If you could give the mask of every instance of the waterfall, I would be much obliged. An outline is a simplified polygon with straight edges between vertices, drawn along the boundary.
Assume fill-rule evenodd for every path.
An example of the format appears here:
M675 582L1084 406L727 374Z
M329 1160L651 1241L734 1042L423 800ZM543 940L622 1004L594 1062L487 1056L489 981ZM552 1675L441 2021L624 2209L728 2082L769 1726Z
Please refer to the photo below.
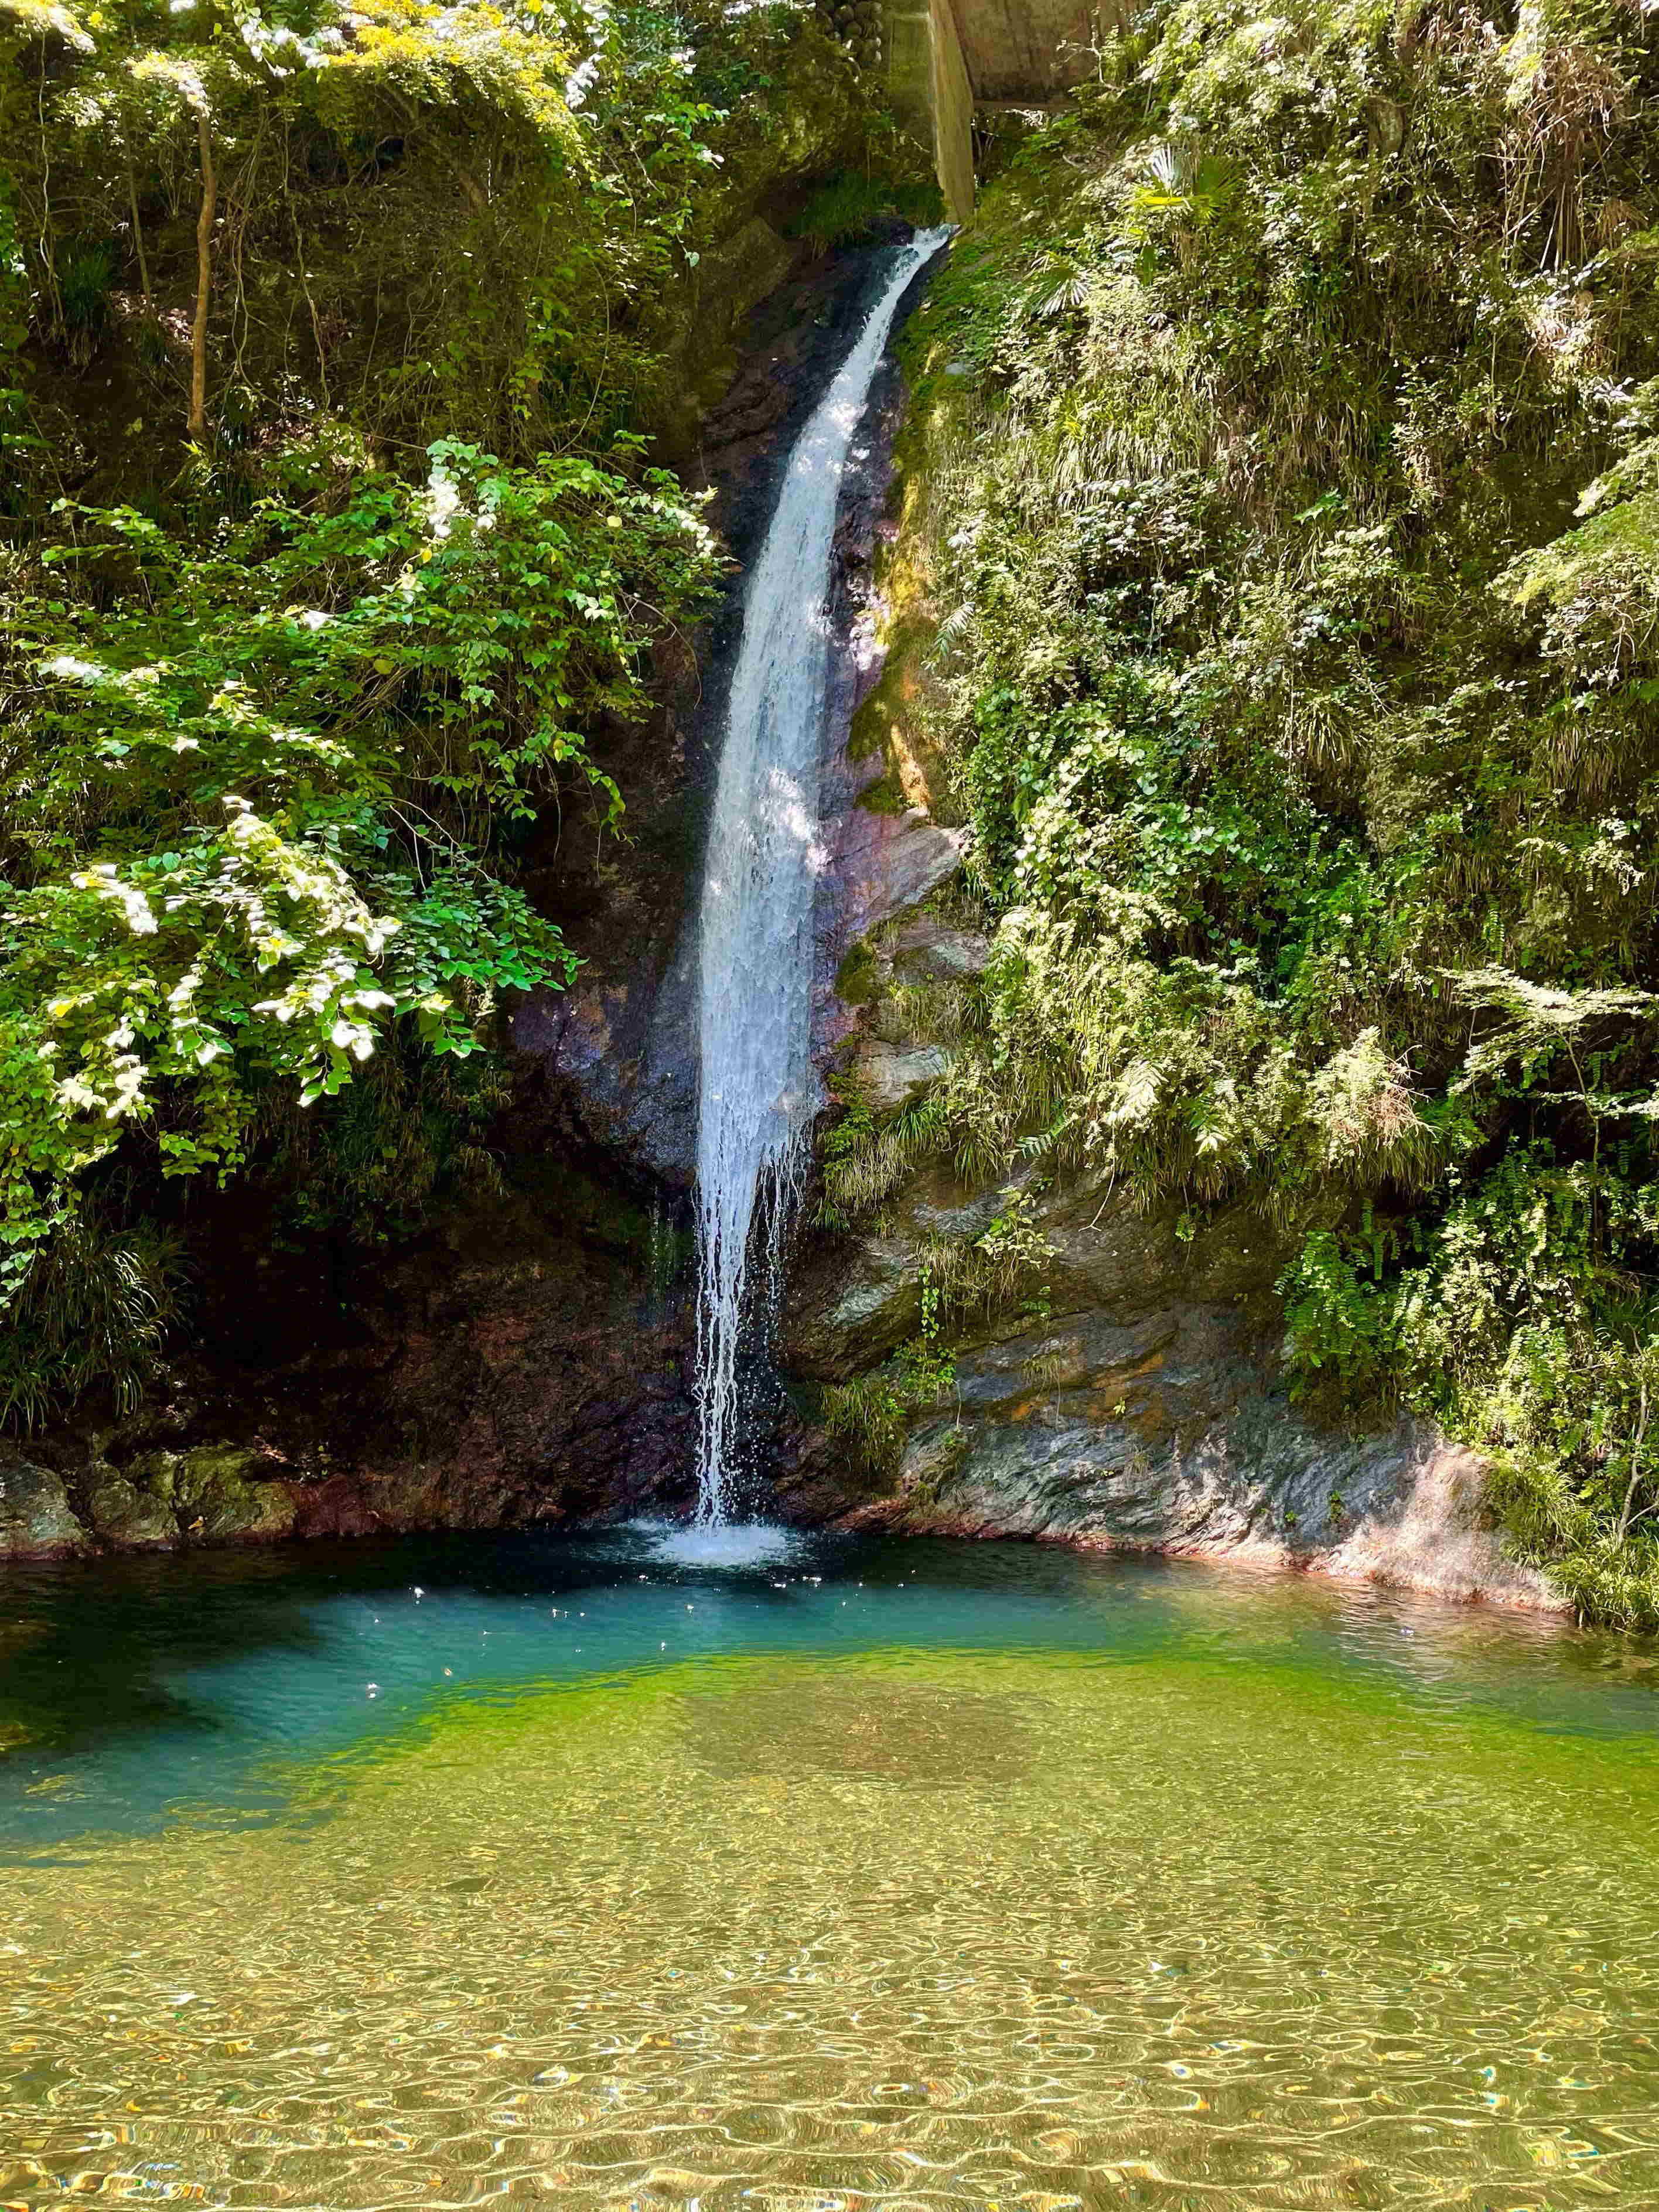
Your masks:
M847 358L793 447L775 512L745 594L741 639L731 690L701 896L699 1010L700 1086L697 1155L699 1522L726 1520L738 1433L738 1348L754 1308L756 1266L763 1272L763 1315L776 1310L785 1239L819 1094L811 1058L815 887L826 858L820 837L819 788L830 661L829 581L838 495L851 447L904 289L949 235L944 229L921 233L899 252Z

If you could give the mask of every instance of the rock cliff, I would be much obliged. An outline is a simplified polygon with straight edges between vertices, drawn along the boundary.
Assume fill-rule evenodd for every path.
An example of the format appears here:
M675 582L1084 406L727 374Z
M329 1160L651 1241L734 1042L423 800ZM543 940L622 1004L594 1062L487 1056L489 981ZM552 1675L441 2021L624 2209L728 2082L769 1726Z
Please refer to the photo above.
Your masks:
M1286 1258L1260 1216L1237 1207L1194 1230L1176 1207L1145 1212L1099 1175L1048 1177L1031 1169L986 1186L963 1182L947 1163L927 1161L898 1181L856 1231L810 1240L795 1274L784 1354L822 1425L798 1449L780 1492L788 1511L805 1518L922 1533L1014 1536L1204 1556L1394 1583L1457 1598L1540 1607L1555 1602L1542 1577L1510 1562L1481 1518L1480 1462L1409 1421L1370 1435L1322 1431L1292 1408L1274 1372L1279 1312L1273 1285ZM923 913L875 935L846 1066L878 1132L916 1103L948 1060L948 1042L886 1042L877 1031L894 985L972 985L991 954L984 938Z

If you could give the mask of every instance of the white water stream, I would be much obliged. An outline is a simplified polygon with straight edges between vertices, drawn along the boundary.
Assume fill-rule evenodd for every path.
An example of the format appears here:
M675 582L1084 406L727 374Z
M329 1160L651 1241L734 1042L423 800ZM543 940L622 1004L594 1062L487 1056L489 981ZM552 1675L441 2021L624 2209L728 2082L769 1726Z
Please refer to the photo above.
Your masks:
M699 1522L726 1521L740 1434L738 1348L758 1291L775 1310L784 1244L818 1095L811 1055L815 890L826 858L820 835L820 779L830 662L829 585L838 495L853 441L904 289L949 236L944 229L920 233L901 251L845 362L794 446L775 512L747 590L704 870L700 921L700 1086L697 1161Z

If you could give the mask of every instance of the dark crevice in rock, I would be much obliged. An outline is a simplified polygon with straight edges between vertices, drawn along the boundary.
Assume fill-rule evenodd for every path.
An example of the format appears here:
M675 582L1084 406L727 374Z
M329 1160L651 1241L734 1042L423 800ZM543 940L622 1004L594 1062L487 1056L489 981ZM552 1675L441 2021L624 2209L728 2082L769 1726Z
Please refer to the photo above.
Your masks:
M636 843L596 863L585 884L580 936L588 963L572 992L534 994L514 1016L514 1043L569 1092L572 1119L600 1143L682 1194L692 1182L696 1083L693 1011L696 985L695 902L729 682L741 625L744 577L764 538L795 438L850 345L880 284L885 256L878 249L827 259L763 302L750 319L742 370L724 401L706 416L699 461L718 524L738 565L724 603L676 678L653 760L629 787L651 794L629 803ZM874 672L868 612L870 558L886 490L902 386L890 358L878 380L842 494L830 604L837 644L826 730L830 768L825 794L832 853L859 857L868 878L868 855L848 830L861 776L845 762L846 733ZM849 928L866 926L870 886L861 880L851 898L826 897L817 965L826 1048L835 1035L830 983ZM543 894L552 912L563 915L573 896L568 872ZM926 282L924 270L901 309L901 319Z

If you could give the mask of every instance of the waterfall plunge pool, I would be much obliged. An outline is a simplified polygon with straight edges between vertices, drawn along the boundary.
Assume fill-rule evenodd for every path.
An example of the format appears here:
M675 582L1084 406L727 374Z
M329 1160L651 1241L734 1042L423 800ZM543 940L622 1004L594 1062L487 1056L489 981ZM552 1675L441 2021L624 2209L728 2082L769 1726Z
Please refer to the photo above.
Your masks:
M576 1539L516 1536L9 1570L0 1602L0 2203L36 2207L76 2196L343 2212L390 2205L921 2207L1640 2207L1659 2203L1659 1784L1652 1653L1526 1620L1212 1570L995 1545L768 1538L735 1566L638 1527Z

